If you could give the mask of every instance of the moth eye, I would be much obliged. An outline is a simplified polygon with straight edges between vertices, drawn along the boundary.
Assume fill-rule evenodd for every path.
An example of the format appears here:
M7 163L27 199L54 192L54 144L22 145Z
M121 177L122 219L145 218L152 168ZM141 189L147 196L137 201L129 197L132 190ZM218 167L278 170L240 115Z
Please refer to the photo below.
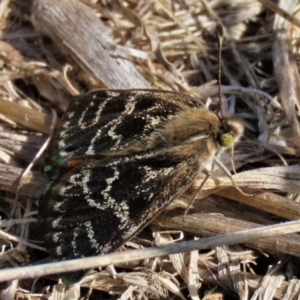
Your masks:
M219 137L219 144L223 147L229 147L233 145L235 141L235 137L234 137L233 133L228 133L229 132L225 133L221 133Z

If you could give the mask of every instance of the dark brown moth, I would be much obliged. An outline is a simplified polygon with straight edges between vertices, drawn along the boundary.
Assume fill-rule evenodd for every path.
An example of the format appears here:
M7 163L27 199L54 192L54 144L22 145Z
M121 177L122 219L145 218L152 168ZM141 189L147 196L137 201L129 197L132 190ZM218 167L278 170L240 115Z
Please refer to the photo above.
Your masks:
M174 92L153 90L100 90L81 95L73 98L63 120L63 124L58 139L55 159L58 176L40 200L39 212L42 222L46 247L53 258L62 260L108 253L116 250L144 227L176 197L183 193L191 184L206 162L214 156L219 148L231 146L241 137L243 130L242 122L234 117L220 117L206 108L201 107L195 99L187 95Z

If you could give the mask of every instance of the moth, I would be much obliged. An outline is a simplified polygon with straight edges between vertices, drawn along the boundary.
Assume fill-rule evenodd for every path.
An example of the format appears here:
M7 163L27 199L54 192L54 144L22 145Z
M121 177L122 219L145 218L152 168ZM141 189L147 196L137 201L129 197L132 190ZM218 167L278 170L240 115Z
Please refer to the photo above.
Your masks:
M58 170L58 176L40 200L39 209L46 247L52 257L61 260L97 255L115 251L141 230L175 198L184 192L191 184L206 162L211 159L221 147L228 147L240 139L243 133L243 126L241 121L233 116L221 117L200 105L193 97L175 92L155 90L100 90L81 95L73 98L65 115L56 146L55 166Z

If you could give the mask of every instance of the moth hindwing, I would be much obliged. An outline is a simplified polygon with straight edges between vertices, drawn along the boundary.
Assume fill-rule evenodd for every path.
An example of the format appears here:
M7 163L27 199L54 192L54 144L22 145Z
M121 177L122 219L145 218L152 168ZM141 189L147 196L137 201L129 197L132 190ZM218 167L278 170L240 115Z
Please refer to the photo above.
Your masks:
M100 90L81 95L73 99L64 118L60 134L56 142L57 147L55 160L59 175L40 200L39 211L45 236L45 244L52 257L59 259L68 259L106 253L117 249L146 225L177 196L184 192L191 184L204 163L215 154L219 146L228 146L240 138L244 129L240 121L233 117L220 118L212 112L200 106L192 97L174 92L151 90Z

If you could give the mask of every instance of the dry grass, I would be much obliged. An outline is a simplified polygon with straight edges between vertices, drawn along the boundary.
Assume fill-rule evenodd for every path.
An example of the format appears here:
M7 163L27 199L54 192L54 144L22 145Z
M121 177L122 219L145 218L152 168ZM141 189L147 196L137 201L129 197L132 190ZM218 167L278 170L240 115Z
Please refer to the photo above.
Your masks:
M292 0L280 1L281 10L270 1L239 0L133 1L105 1L47 0L34 1L32 8L28 1L2 0L0 7L2 39L0 43L0 134L1 246L0 265L2 269L31 264L41 264L41 258L46 256L37 228L37 201L47 180L43 173L46 146L54 127L66 109L71 95L98 88L154 88L189 93L213 109L218 107L217 84L217 42L214 31L217 22L221 22L225 30L225 42L222 61L223 73L223 106L243 119L246 128L244 137L235 148L233 162L237 171L232 180L218 169L207 182L183 222L183 213L202 181L199 175L193 187L178 199L147 228L123 247L122 251L172 243L176 240L191 240L197 237L208 237L299 218L300 169L299 165L300 143L299 109L300 85L298 66L299 38L299 9ZM124 261L114 266L91 272L78 284L74 285L66 292L62 284L55 285L57 277L15 280L3 284L1 299L40 299L44 296L61 297L65 294L68 299L77 299L80 294L91 299L213 299L284 299L298 299L300 292L299 278L300 237L296 234L250 241L245 244L219 247L130 262ZM228 169L233 170L229 152L225 152L220 159ZM233 183L241 189L243 193L233 187ZM79 285L86 288L79 291Z

